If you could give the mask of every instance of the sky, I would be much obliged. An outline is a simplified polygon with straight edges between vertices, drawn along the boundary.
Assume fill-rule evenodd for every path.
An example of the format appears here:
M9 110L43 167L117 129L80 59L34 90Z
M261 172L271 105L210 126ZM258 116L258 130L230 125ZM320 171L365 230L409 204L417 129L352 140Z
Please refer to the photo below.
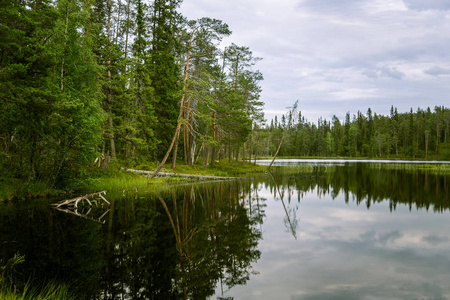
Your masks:
M222 47L232 43L249 47L255 56L263 59L253 67L263 73L261 100L265 103L264 109L267 120L283 115L299 99L298 108L308 121L316 123L319 117L330 120L334 114L343 121L347 112L353 115L360 111L365 114L370 106L374 113L388 115L392 104L400 112L407 112L412 109L443 106L450 107L450 0L184 0L180 8L181 13L189 19L208 17L221 20L229 25L232 35L222 41Z

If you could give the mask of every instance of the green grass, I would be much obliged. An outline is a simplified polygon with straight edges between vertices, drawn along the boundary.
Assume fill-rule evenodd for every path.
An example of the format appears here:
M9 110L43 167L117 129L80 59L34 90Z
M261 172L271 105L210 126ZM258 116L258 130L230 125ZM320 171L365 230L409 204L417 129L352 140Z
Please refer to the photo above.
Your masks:
M16 253L13 257L5 261L0 258L0 299L5 300L71 300L80 299L80 297L69 291L68 285L53 283L49 283L43 286L30 284L31 280L19 289L14 284L14 274L17 273L17 266L25 262L25 256L18 253Z
M62 191L48 187L45 183L37 181L38 182L26 182L22 180L14 178L0 178L0 202L7 201L5 202L21 200L31 198L39 198L52 196L57 195L62 193Z
M89 174L84 179L78 179L74 185L63 190L53 189L40 182L32 183L28 183L18 179L0 179L0 202L5 201L16 201L29 198L58 197L69 197L72 195L80 195L84 193L91 193L103 190L107 190L108 192L121 193L125 190L154 190L164 188L181 183L185 183L191 179L171 177L163 178L154 178L150 180L147 175L139 174L135 174L121 170L121 162L113 162L109 169L102 169L92 168ZM166 164L162 172L166 172L212 176L224 176L231 177L248 176L253 173L259 173L264 171L266 167L246 162L234 162L230 164L224 160L222 162L216 163L214 168L208 167L205 172L202 165L195 165L190 167L179 162L174 170L171 169L171 164ZM155 170L157 165L151 164L142 164L129 168L144 170Z
M0 299L5 300L76 300L81 298L70 291L66 285L48 284L43 289L39 290L35 288L31 288L28 284L23 291L17 291L12 288L2 288L0 291Z
M119 168L112 168L109 170L103 170L98 172L96 177L91 179L88 192L106 190L110 193L122 193L125 191L133 191L137 189L140 191L151 191L162 190L178 184L182 184L188 182L196 182L200 179L193 179L177 177L158 177L151 179L146 175L124 171ZM230 164L227 162L216 163L215 168L208 168L205 172L202 165L195 165L191 167L183 164L177 164L175 169L171 169L171 164L166 164L161 172L166 172L183 174L187 174L211 176L244 177L256 173L260 173L266 170L266 166L254 165L251 163L234 162ZM132 168L142 170L153 170L157 168L152 165L141 165Z

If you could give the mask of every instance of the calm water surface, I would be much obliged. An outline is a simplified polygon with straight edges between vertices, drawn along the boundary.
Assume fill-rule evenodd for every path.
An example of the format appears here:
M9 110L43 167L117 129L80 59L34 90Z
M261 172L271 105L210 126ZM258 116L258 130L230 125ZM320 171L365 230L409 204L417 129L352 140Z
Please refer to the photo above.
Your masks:
M130 191L116 195L107 194L112 206L93 210L86 219L50 209L45 205L0 206L0 257L5 261L15 253L24 254L26 262L13 275L16 285L26 281L31 273L38 279L55 279L70 283L89 299L215 299L219 296L241 299L450 299L450 176L409 167L393 168L378 163L315 161L302 162L295 168L289 160L290 168L275 167L272 173L249 180L187 185L156 193L137 193Z

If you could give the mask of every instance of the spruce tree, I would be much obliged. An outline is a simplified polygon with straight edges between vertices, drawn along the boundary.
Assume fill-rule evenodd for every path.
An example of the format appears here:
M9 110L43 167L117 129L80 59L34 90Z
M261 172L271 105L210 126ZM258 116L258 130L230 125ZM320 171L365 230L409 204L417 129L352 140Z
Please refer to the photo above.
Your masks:
M155 0L152 7L150 23L151 37L149 68L151 85L154 91L156 117L158 121L154 130L156 139L161 142L155 150L155 159L161 159L169 146L177 123L177 119L178 105L181 87L181 74L179 65L175 62L179 51L179 45L176 36L180 23L181 18L176 9L182 1L164 0Z

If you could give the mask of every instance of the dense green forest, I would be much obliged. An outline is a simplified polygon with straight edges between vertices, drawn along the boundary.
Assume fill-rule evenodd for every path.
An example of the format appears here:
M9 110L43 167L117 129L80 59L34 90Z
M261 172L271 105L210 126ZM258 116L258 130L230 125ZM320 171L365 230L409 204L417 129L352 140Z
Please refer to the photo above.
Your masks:
M412 109L406 113L399 113L396 108L391 107L390 116L377 115L369 108L366 114L359 112L352 117L348 111L344 123L335 116L329 121L320 118L316 124L306 121L302 113L292 109L279 120L276 116L269 126L256 127L251 138L257 145L257 155L273 156L283 137L283 142L279 152L281 156L357 157L397 159L425 159L450 160L450 109L445 107L435 107L433 111L429 108L425 110L419 108L415 113Z
M178 158L190 166L203 158L215 162L217 153L238 153L252 131L252 123L262 118L262 103L259 99L262 74L252 66L259 60L248 47L232 44L221 50L218 45L222 38L230 35L231 31L223 21L207 18L188 20L179 13L180 0L156 0L149 2L138 0L2 0L0 6L0 162L2 177L29 182L38 182L54 188L73 185L74 179L83 177L94 164L106 166L116 159L127 165L162 161L169 149L173 149L173 168Z

